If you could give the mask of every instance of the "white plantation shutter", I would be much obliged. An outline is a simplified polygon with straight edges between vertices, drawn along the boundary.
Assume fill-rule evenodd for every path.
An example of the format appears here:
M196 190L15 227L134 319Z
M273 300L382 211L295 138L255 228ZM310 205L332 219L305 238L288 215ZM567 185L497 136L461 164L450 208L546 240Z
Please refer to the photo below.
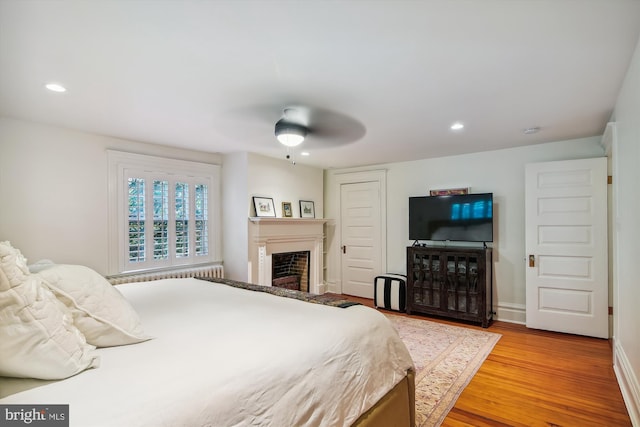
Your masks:
M169 213L170 209L169 196L169 182L165 180L153 180L153 187L152 203L153 209L153 260L165 260L169 259L169 248L170 244L169 227Z
M129 247L128 252L129 262L145 262L146 250L145 217L145 193L145 178L139 178L129 177L127 180L127 189L128 201L127 205L128 227L128 235Z
M110 202L111 230L117 242L110 251L110 269L112 274L217 261L215 248L220 246L218 229L219 217L219 166L114 152L110 152L110 181L115 191L110 191Z
M194 229L195 233L195 256L206 256L209 252L209 228L209 212L208 208L209 192L209 186L205 184L195 184L195 209L194 213L195 219L195 225Z

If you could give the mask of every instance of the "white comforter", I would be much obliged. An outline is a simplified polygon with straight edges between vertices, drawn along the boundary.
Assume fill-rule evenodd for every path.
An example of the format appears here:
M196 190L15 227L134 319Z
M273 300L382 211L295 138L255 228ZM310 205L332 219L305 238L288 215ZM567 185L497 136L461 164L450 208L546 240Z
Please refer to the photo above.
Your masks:
M370 308L358 305L344 309L315 304L193 279L170 279L161 281L120 285L119 289L132 304L140 316L145 332L155 338L149 341L128 346L100 349L101 366L62 381L53 382L0 399L0 404L70 404L70 426L148 426L152 427L201 426L348 426L404 377L413 364L408 351L385 316ZM0 389L26 385L22 381L1 379Z

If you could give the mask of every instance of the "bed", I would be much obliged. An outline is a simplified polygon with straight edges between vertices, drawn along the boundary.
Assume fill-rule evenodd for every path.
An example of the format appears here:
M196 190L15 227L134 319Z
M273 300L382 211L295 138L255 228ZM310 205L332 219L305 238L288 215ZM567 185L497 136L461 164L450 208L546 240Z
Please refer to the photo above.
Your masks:
M414 367L408 351L385 316L371 308L326 300L306 301L234 285L229 281L219 283L190 278L118 285L115 289L133 308L144 331L138 342L95 349L91 354L100 358L76 374L61 380L0 377L0 405L69 404L71 426L323 426L414 426Z

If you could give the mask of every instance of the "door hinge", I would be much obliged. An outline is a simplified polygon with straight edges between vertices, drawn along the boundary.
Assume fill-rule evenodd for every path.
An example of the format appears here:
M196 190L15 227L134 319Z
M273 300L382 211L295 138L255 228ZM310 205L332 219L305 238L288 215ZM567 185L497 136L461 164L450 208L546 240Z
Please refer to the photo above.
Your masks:
M612 184L612 177L613 176L609 175L607 177L607 184L610 184L608 185Z

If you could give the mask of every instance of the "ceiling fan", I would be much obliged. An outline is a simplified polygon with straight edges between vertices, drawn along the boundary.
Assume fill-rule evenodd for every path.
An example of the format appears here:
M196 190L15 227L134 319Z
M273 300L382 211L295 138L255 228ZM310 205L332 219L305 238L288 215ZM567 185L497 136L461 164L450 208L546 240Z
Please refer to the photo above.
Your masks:
M275 122L274 133L278 141L288 147L296 147L304 141L306 148L325 148L341 146L361 139L366 133L365 127L358 121L344 114L322 108L315 107L290 105L284 108L280 119Z
M275 136L282 144L290 148L298 145L303 146L305 150L334 148L346 145L361 139L365 135L366 130L363 124L357 120L345 114L327 109L296 103L272 104L254 104L229 110L221 116L221 120L217 124L217 130L236 138L240 135L250 141L261 141Z

